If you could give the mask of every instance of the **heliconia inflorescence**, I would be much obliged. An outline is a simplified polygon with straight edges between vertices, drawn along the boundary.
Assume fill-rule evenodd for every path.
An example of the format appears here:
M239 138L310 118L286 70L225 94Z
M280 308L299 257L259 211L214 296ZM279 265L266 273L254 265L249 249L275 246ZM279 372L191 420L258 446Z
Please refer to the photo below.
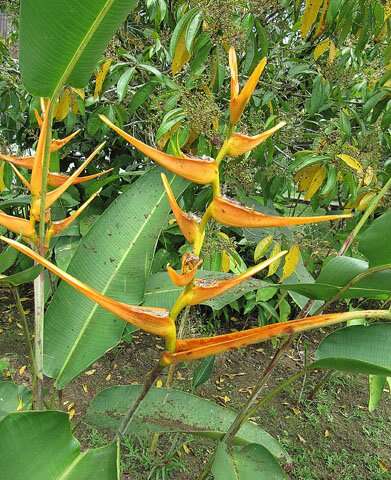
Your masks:
M177 272L168 264L167 273L172 283L183 288L171 310L128 305L101 294L70 275L31 249L13 240L1 236L2 240L39 263L87 297L125 321L145 331L166 338L166 349L161 358L162 365L197 359L272 338L347 320L352 313L344 314L322 315L280 324L276 324L209 338L177 339L176 319L186 306L195 305L215 297L238 285L282 258L287 252L281 251L264 261L250 268L246 272L223 279L198 279L197 274L202 262L200 255L208 222L211 218L223 225L248 228L281 227L344 219L351 215L339 215L304 217L284 217L267 215L244 206L222 195L220 188L220 165L225 156L235 157L250 152L284 126L282 122L262 133L251 137L235 131L235 127L258 84L259 79L266 65L266 59L262 59L240 91L236 51L232 47L229 52L229 63L231 74L230 122L227 137L215 159L202 157L198 158L182 154L177 156L163 152L142 142L119 128L104 116L100 116L103 122L143 154L164 168L193 182L212 186L213 197L202 218L182 210L177 201L164 174L162 180L172 212L182 233L193 249L183 255L181 271ZM33 240L35 232L33 225L39 210L38 196L41 186L42 150L46 140L48 125L45 116L41 120L41 133L35 159L2 158L14 165L32 169L30 187L33 197L32 209L33 223L23 219L14 219L0 212L0 223L26 239ZM72 184L82 180L80 173L101 149L101 144L74 174L57 182L57 189L47 194L48 207ZM68 219L58 222L50 222L47 231L48 240L69 225L92 200L94 195ZM51 149L66 143L67 139L51 142ZM52 176L47 179L54 185Z

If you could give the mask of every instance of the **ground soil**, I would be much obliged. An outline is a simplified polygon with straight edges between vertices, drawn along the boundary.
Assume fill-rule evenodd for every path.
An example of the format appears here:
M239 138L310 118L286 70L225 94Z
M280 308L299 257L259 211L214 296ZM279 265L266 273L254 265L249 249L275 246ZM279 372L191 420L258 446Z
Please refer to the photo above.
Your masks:
M384 393L380 406L372 413L367 412L368 392L367 380L364 376L334 375L321 387L313 400L308 399L323 374L319 372L296 383L254 419L267 431L276 437L292 456L293 464L284 466L290 479L297 480L370 480L391 479L391 396L389 391ZM84 447L102 445L110 434L92 429L83 420L83 416L94 395L110 385L141 383L158 358L161 344L148 335L136 333L130 343L124 342L109 352L64 390L61 401L63 410L75 411L72 420L76 435ZM132 439L124 447L123 480L163 479L194 480L214 445L186 436L176 438L176 447L172 449L172 439L162 434L156 451L152 455L144 441ZM276 347L268 343L228 353L217 358L211 378L197 390L197 394L237 410L245 402L264 367L270 360ZM22 328L9 291L3 288L0 292L0 359L6 358L11 365L6 375L17 383L30 384L30 368L20 369L28 363ZM317 333L299 338L280 363L266 388L270 388L302 367L326 332ZM178 367L173 387L186 390L190 388L194 365ZM26 311L31 308L30 293L26 290L23 294Z

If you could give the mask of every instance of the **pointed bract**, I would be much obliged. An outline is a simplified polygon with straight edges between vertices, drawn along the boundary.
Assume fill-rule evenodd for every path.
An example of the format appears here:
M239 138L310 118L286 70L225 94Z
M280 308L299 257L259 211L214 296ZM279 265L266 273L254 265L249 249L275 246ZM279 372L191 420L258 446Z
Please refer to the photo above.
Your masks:
M6 228L17 235L21 235L25 238L34 241L36 236L36 233L33 226L31 222L25 219L17 217L12 216L7 214L0 209L0 225Z
M228 279L219 280L199 279L195 280L192 289L184 294L184 299L188 305L195 305L215 297L238 285L268 266L273 262L287 253L287 251L282 251L277 255L248 269L247 271L239 275L234 276Z
M38 198L40 197L42 185L42 178L43 160L45 152L46 144L49 132L50 125L49 124L50 116L45 113L43 120L38 141L37 150L33 160L33 163L31 179L31 192L34 198ZM49 105L47 103L47 108Z
M76 179L80 174L96 156L100 152L106 143L104 142L96 148L92 153L73 173L65 182L54 190L47 193L46 197L46 201L45 208L48 209L55 203L72 184L74 179ZM36 199L38 200L32 202L31 213L34 218L39 219L40 205L40 199Z
M85 202L74 212L68 217L60 221L56 221L52 223L47 233L49 242L51 237L57 235L70 226L88 206L100 193L102 189L100 189L92 195L91 195L89 199Z
M374 318L379 311L355 311L320 315L286 322L268 325L262 327L249 329L244 331L231 333L214 337L197 338L185 340L177 340L175 353L164 352L162 359L162 363L166 365L187 361L197 360L205 357L222 353L226 351L243 347L249 345L266 341L276 337L292 335L298 333L343 322L357 318ZM391 313L385 311L381 318L385 318L391 320Z
M280 122L274 127L255 136L248 136L243 134L237 133L233 133L231 137L227 140L227 155L234 157L244 154L252 150L269 138L272 135L286 124L286 122Z
M34 158L33 156L20 157L16 157L0 153L0 159L17 166L31 170L33 168ZM69 180L69 176L64 174L58 173L49 172L48 177L48 185L52 187L57 187L62 185ZM100 177L112 171L114 169L112 168L104 171L89 175L75 178L72 181L72 185L84 183L89 181Z
M188 252L183 255L182 260L182 269L181 273L176 272L173 268L168 265L167 268L167 272L172 283L178 286L186 286L190 284L194 279L197 272L198 268L202 263L202 260L197 256Z
M167 178L165 174L161 174L161 176L171 209L174 215L178 225L182 233L186 239L189 243L193 244L200 235L199 228L200 219L194 215L184 212L179 206L173 193Z
M210 207L212 216L221 224L235 227L252 228L275 227L287 227L291 226L324 222L334 220L338 220L351 217L351 214L321 216L305 217L273 216L267 215L242 205L232 200L225 197L215 197Z
M166 309L160 308L134 306L123 303L106 296L93 289L62 270L52 263L29 248L13 240L1 236L0 239L34 260L56 275L85 296L99 305L106 310L112 313L127 322L149 333L164 337L171 335L175 326L169 317L169 313Z
M11 163L10 162L11 167L24 186L29 190L31 190L31 186L30 184L25 178L19 171L16 167L16 166Z
M103 115L99 115L102 121L142 153L161 166L174 173L193 182L200 184L210 184L217 178L218 172L218 167L214 159L208 158L196 158L184 156L179 157L172 155L166 153L149 146L133 137L115 125Z
M62 139L56 139L52 140L50 148L50 151L53 152L57 151L60 149L80 133L81 130L79 129L66 137Z
M231 124L235 125L239 120L256 87L258 82L267 62L266 58L263 58L256 67L248 79L241 91L239 93L239 83L238 76L237 59L235 51L233 47L231 47L229 53L229 62L231 73L231 88L230 111L230 116Z

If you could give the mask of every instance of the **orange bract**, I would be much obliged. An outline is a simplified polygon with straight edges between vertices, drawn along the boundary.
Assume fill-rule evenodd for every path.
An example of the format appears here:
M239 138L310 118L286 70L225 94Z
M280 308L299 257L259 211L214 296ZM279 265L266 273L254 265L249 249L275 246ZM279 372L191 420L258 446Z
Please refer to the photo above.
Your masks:
M288 252L284 251L265 261L250 268L245 272L227 279L217 280L196 279L193 286L190 291L186 292L184 295L184 301L189 305L195 305L215 297L238 285L257 273L268 266L280 257L284 256Z
M99 115L102 121L136 148L142 153L166 169L191 181L200 184L210 184L218 177L218 167L214 159L208 158L198 158L183 156L180 157L168 154L145 144L127 133L115 125L108 119L104 115Z
M348 312L320 315L282 323L273 324L238 332L212 337L177 340L175 353L163 352L162 361L166 365L179 362L196 360L207 356L219 354L230 350L269 340L276 337L289 335L346 321L357 317L364 318L371 315L377 311L366 311L356 312Z
M242 205L228 198L219 196L214 198L211 204L211 215L220 223L227 226L253 228L266 227L282 227L323 222L342 219L351 217L351 214L321 216L305 217L284 217L267 215Z
M199 257L193 254L189 253L185 253L182 258L182 272L180 273L176 272L173 268L168 265L167 268L167 272L172 283L178 286L186 286L190 284L194 279L198 269L202 262Z
M229 62L231 74L231 89L230 112L231 125L235 125L238 121L251 97L256 87L260 77L266 65L267 59L263 58L256 67L248 79L241 91L239 91L239 87L238 70L236 52L232 46L229 51Z
M243 134L237 133L233 133L231 137L227 140L227 155L235 157L251 151L266 140L272 135L286 124L286 122L280 122L274 127L255 136L248 136Z
M162 179L164 187L165 188L169 203L181 232L189 243L194 243L200 234L199 227L200 219L194 215L184 212L179 206L173 193L169 183L165 174L161 174Z
M112 313L127 322L147 332L164 337L171 336L175 327L169 316L169 312L165 309L161 308L143 307L129 305L106 296L100 293L62 270L52 263L29 248L13 240L0 236L0 239L34 260L56 275L85 296L99 305L106 310Z
M34 228L31 222L25 219L11 216L0 210L0 224L17 235L21 235L27 239L31 240L35 240L36 233Z

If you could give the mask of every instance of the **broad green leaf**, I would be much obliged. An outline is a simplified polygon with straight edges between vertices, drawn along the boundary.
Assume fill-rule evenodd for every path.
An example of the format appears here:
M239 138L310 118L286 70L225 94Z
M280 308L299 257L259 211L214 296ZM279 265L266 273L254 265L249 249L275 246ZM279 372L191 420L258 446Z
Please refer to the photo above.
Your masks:
M57 411L34 411L28 412L10 413L0 421L0 442L1 446L0 467L2 478L11 480L91 480L119 480L118 449L117 444L113 443L101 448L91 449L81 452L79 443L72 435L70 422L66 413Z
M71 261L67 272L103 293L130 304L140 304L143 298L145 283L148 276L155 246L161 230L167 220L169 209L164 190L161 185L160 169L154 168L141 177L119 196L96 222L79 244L78 248ZM56 379L56 386L60 389L120 340L125 324L108 312L102 309L62 281L48 308L45 320L45 350L44 367L47 375ZM170 176L170 182L176 195L181 193L187 184L184 180Z
M170 309L178 296L183 289L172 284L166 272L160 272L153 275L148 279L145 291L144 302L143 304L147 306L158 306ZM241 297L248 292L259 288L263 286L265 282L255 279L251 279L228 291L222 295L213 299L201 303L208 306L215 310L219 310ZM199 271L196 277L210 279L215 278L228 278L233 275L226 274L219 272Z
M0 419L5 416L9 413L14 412L18 410L27 410L31 408L31 391L24 386L15 384L10 381L0 381Z
M368 270L368 265L365 261L349 257L342 256L333 258L323 268L318 278L315 283L297 283L293 284L285 283L280 287L301 294L313 299L319 299L326 300L331 298L337 294L340 290L344 286L357 275ZM361 298L384 299L388 298L391 293L391 270L376 272L356 283L343 294L341 298Z
M237 415L235 411L218 405L213 402L179 390L160 388L153 388L141 405L130 427L129 433L147 435L154 432L184 432L216 439L221 438ZM95 427L113 430L117 428L122 417L141 391L142 385L128 385L111 387L99 393L90 404L87 413L87 422ZM276 440L254 423L248 422L242 426L235 438L236 444L258 443L262 445L276 457L290 460Z
M212 468L212 472L215 480L285 480L288 478L273 455L265 448L258 444L254 443L241 447L234 447L230 449L223 443L219 443Z
M368 260L371 267L391 263L391 243L389 238L391 230L391 210L388 211L375 220L373 222L361 235L359 239L359 249L361 253L363 253Z
M133 76L135 71L135 67L130 67L122 74L118 81L117 86L117 93L119 101L122 102L125 97L128 87L129 83Z
M106 46L121 23L136 5L135 0L62 0L21 0L20 29L20 64L23 82L26 88L31 94L43 97L50 97L66 83L78 88L84 87L88 82L91 75Z
M15 262L18 256L18 252L16 250L9 246L8 246L1 252L0 257L0 274L1 274L10 268Z
M192 383L192 388L195 389L201 385L208 381L213 371L215 356L211 356L203 359L196 364L196 367L193 372Z
M0 275L0 286L15 287L24 284L32 282L39 274L42 270L42 266L36 265L25 270L12 274L8 276Z
M368 408L370 412L374 411L378 405L382 397L383 392L387 379L387 377L380 375L369 375L369 399Z
M390 376L391 374L391 324L383 323L379 323L368 326L353 326L340 329L326 337L319 346L316 352L315 361L310 368L325 368L338 370L355 373Z

